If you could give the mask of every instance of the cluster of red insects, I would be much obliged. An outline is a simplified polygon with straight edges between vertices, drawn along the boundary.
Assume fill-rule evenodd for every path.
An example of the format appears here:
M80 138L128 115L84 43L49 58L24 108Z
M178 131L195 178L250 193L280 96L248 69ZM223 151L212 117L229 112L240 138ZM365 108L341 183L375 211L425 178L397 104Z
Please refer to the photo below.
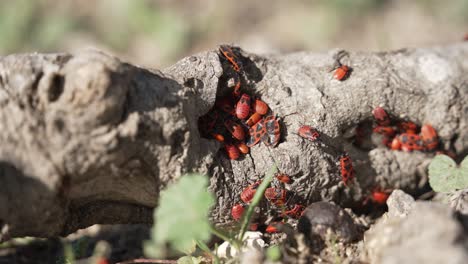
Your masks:
M414 123L415 122L399 120L395 118L391 119L388 113L381 107L377 107L373 109L372 113L376 124L373 128L373 133L380 135L382 144L392 150L401 150L406 152L419 151L433 152L437 150L439 146L439 140L436 130L431 125L426 124L421 127ZM369 197L365 199L364 203L367 203L369 200L377 204L381 205L385 204L392 190L384 190L378 187L374 189Z
M214 107L205 115L199 119L199 129L202 135L207 138L212 138L224 144L227 156L233 160L240 158L242 154L248 154L251 147L262 141L266 146L275 147L279 143L281 135L280 123L278 119L261 99L241 89L241 82L244 75L243 67L240 58L230 46L222 45L219 49L219 55L223 63L229 65L226 74L235 81L231 92L227 95L217 98ZM285 174L277 174L275 182L276 187L270 187L265 192L265 197L281 218L299 218L305 207L296 203L288 208L286 199L292 193L281 186L291 183L290 177ZM256 190L261 182L257 182L244 189L240 196L243 202L233 206L231 210L232 217L236 220L240 219L246 205L250 203ZM340 170L342 179L345 185L355 178L351 159L346 154L340 158ZM296 133L301 137L313 142L320 139L320 135L316 129L307 125L302 125ZM345 65L339 64L333 75L336 80L343 81L348 77L351 69ZM276 232L275 223L266 226L266 232ZM255 223L251 229L256 229Z
M267 146L274 147L278 145L281 135L280 122L266 103L257 96L241 88L243 79L245 75L240 54L233 48L223 44L219 49L219 55L224 66L229 65L225 70L226 75L234 80L231 91L226 95L216 98L215 106L205 115L199 119L199 130L204 138L212 138L223 144L228 157L233 160L239 159L242 154L248 154L251 147L262 141ZM391 119L385 110L381 107L377 107L372 111L376 124L372 132L382 135L382 143L393 150L414 151L435 151L439 144L437 133L433 127L427 124L420 127L413 122ZM304 206L299 204L289 205L288 201L293 192L284 188L292 181L287 174L277 174L273 186L268 188L264 195L272 209L269 213L276 215L276 219L298 218L303 214ZM232 206L231 213L233 219L240 220L246 207L251 201L261 181L258 181L246 187L239 196L242 202ZM346 187L355 177L352 161L349 155L345 154L340 157L339 164L340 172L343 183ZM320 135L316 129L307 125L302 125L296 135L313 142L320 140ZM338 63L333 75L336 80L343 81L349 77L351 70L349 66ZM378 204L384 204L390 193L377 188L372 191L369 199ZM267 226L265 231L269 233L277 233L277 227L281 222L272 222ZM258 224L252 224L251 229L256 231Z
M383 136L382 143L389 148L393 150L401 150L406 152L417 151L436 151L439 145L439 139L436 130L431 125L426 124L421 127L410 121L400 121L392 120L387 113L382 107L376 107L372 112L377 124L373 129L373 132Z
M224 147L229 158L235 160L241 157L241 154L245 154L249 153L249 149L261 141L267 145L274 147L279 143L280 137L280 124L278 119L270 110L267 104L257 97L255 97L241 90L241 79L244 73L242 68L242 64L239 58L229 46L222 45L219 49L221 59L227 61L231 67L229 74L234 80L234 85L232 91L229 95L217 98L215 103L215 107L204 116L199 119L199 127L204 137L213 138L218 141L224 143Z
M283 220L290 218L298 219L302 214L305 208L299 204L294 204L292 207L287 204L292 193L284 187L292 181L288 175L281 173L275 175L275 179L273 182L273 186L266 189L264 195L268 202L271 209L268 213L275 214L276 219L280 218ZM245 208L252 200L261 181L259 181L250 185L243 190L240 195L242 202L237 204L232 207L231 212L233 219L237 221L240 220L244 212ZM268 225L265 230L268 233L274 233L278 232L277 225L281 224L281 220L277 222L273 222ZM252 230L257 230L258 226L258 223L253 223L250 228Z

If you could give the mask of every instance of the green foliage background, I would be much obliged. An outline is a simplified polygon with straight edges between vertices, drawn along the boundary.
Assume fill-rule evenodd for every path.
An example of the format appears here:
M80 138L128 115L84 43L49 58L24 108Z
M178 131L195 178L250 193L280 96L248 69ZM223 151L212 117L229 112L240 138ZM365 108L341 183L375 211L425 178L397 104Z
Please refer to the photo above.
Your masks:
M256 51L270 51L321 50L336 47L344 47L357 50L376 50L445 43L461 40L468 27L468 0L437 1L433 0L402 1L382 0L293 0L289 1L273 0L244 1L242 6L235 1L189 0L98 0L94 1L16 0L12 1L0 1L0 55L21 52L44 52L73 51L89 46L98 47L136 63L159 67L170 65L179 58L198 51L210 49L221 43L237 43L248 49Z

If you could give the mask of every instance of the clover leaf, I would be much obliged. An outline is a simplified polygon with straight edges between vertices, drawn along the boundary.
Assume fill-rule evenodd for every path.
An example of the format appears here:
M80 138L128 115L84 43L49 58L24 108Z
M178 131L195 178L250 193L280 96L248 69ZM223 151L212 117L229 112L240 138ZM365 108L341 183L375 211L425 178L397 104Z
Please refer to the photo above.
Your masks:
M209 210L214 203L213 195L207 191L208 183L207 177L195 174L183 176L178 182L171 185L165 190L161 192L159 206L155 211L154 216L154 225L151 232L151 241L145 241L145 254L151 257L159 257L163 255L166 243L176 250L189 254L195 250L195 240L206 241L210 238L211 232L211 226L208 220L208 216Z
M468 188L468 157L466 157L458 167L454 160L449 157L445 155L436 155L429 166L429 182L434 191L439 192L451 192L456 190Z

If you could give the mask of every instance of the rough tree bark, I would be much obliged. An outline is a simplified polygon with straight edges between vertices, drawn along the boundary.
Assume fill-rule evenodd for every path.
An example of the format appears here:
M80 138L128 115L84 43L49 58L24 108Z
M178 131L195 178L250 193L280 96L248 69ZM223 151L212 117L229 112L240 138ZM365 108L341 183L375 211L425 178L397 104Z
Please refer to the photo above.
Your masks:
M229 210L246 184L261 178L274 162L295 180L291 187L303 203L321 200L333 200L346 207L361 199L372 186L398 187L410 192L418 191L427 181L425 169L433 153L405 153L379 148L368 150L355 147L349 137L357 124L372 121L371 108L380 105L396 116L408 118L420 124L429 123L436 127L445 148L452 148L459 156L467 155L468 144L468 43L462 43L450 46L379 53L351 53L341 61L353 67L351 76L342 82L332 79L330 71L335 62L337 50L319 54L303 52L285 55L271 55L263 57L243 52L243 61L246 74L243 87L261 96L282 119L283 137L277 148L268 148L262 144L251 148L251 154L238 161L229 161L218 142L200 137L196 121L213 106L216 95L227 91L227 79L216 51L205 52L188 57L161 72L123 63L113 57L94 51L71 54L41 54L11 55L0 59L0 220L2 239L28 235L46 237L66 234L95 223L147 223L152 221L152 209L157 203L160 190L187 172L200 172L211 176L210 190L216 194L217 202L211 217L216 224L230 223ZM357 182L348 188L341 183L337 159L345 151L349 153L357 170ZM305 142L294 133L304 122L315 127L322 133L322 143Z

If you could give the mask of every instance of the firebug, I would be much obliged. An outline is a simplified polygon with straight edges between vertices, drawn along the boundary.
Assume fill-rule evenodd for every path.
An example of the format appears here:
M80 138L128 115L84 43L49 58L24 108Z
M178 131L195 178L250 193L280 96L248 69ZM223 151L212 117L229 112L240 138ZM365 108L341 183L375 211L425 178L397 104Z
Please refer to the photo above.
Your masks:
M242 140L245 138L245 132L242 126L239 124L231 120L226 120L224 124L226 128L232 135L235 139Z
M244 154L248 154L249 152L249 147L245 144L242 142L237 143L236 145L240 152Z
M246 122L247 126L251 127L252 126L256 124L262 117L259 113L256 112L252 114Z
M419 135L404 133L398 136L398 139L401 143L401 149L406 152L410 152L414 150L416 150L420 151L424 150L424 146L420 136Z
M336 69L334 74L333 77L338 80L341 81L343 81L349 76L350 72L350 68L346 65L341 65Z
M219 50L224 57L225 58L227 59L232 66L233 68L236 72L240 72L241 70L241 66L240 61L229 46L225 45L221 45L219 48Z
M250 96L246 94L242 94L242 95L236 106L236 110L235 108L237 118L242 119L246 119L248 116L250 112Z
M349 181L353 180L355 176L355 172L353 167L351 158L347 155L343 155L340 159L340 168L342 180L345 185L346 186L347 186Z
M379 124L381 126L386 126L390 125L390 119L386 111L381 107L376 107L372 112L373 115L378 125Z
M275 227L281 223L277 222L274 222L267 226L265 231L268 233L278 233L279 231L277 227Z
M211 134L213 138L219 142L224 142L224 136L220 134L217 133L213 133Z
M401 150L401 142L398 137L394 137L392 141L390 147L393 150Z
M393 137L394 136L396 132L392 127L386 126L376 126L373 130L374 133L376 133L384 135L389 137Z
M402 121L397 124L397 126L399 129L401 133L414 134L416 134L418 130L418 126L413 122L407 121Z
M267 200L271 202L273 204L277 206L283 206L286 201L286 197L287 193L285 189L270 187L271 188L267 188L264 195Z
M422 141L426 150L431 151L435 150L438 146L439 145L439 141L438 136L436 131L431 125L427 124L426 124L422 126L421 131L421 135Z
M249 147L251 147L255 145L266 136L266 129L264 121L264 119L262 119L259 121L249 129L249 136L250 136L246 144Z
M288 216L294 218L298 218L303 215L302 214L305 208L304 206L297 204L295 204L293 208L284 212L283 215L284 216Z
M231 215L233 218L233 219L237 221L238 220L241 218L244 212L244 206L241 204L237 204L233 206L231 210Z
M256 99L254 102L253 107L256 113L257 113L261 115L265 115L268 111L268 105L266 103L259 99Z
M390 195L390 193L385 191L383 191L378 188L379 189L374 190L371 195L371 200L376 203L380 205L384 205L385 204L387 200Z
M240 195L241 200L245 203L250 203L253 198L255 194L256 190L261 183L261 181L259 181L255 183L251 185L250 185L244 189Z
M280 125L278 119L272 115L265 117L264 121L266 132L267 135L261 140L266 144L264 145L275 147L279 142L281 134L280 127Z
M240 155L239 151L237 147L231 144L225 144L225 149L227 154L229 158L233 160L237 160L240 156Z
M302 137L311 141L316 141L318 138L319 140L320 135L316 129L312 127L307 125L304 125L300 127L298 131L298 135Z
M287 184L291 182L291 178L286 174L282 173L280 173L275 176L277 180L283 183L286 183Z

